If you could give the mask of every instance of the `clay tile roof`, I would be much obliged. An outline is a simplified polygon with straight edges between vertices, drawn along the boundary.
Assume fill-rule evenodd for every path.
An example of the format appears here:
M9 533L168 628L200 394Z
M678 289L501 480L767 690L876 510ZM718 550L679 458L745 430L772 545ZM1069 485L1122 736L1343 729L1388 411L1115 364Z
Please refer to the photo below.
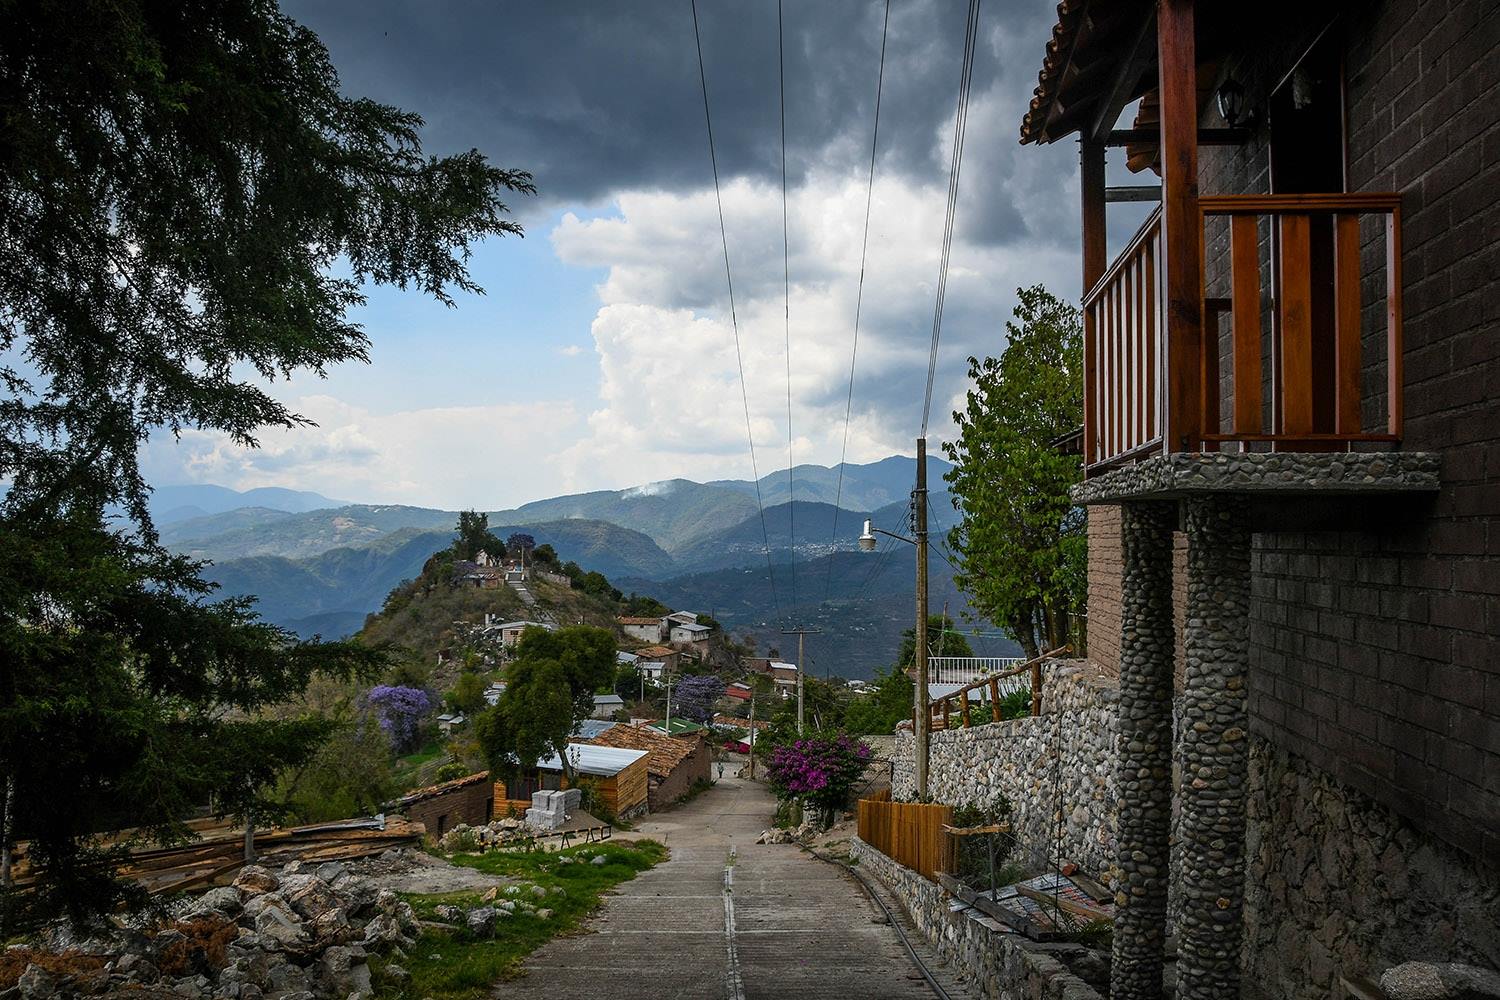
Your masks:
M617 618L617 622L622 625L654 625L659 626L661 622L660 618L648 617L621 616Z
M641 658L649 660L673 655L677 652L670 648L658 645L641 648L635 651L636 655Z
M433 798L476 784L489 781L490 771L482 771L473 774L411 791L397 800L397 804L404 807Z
M1046 123L1047 114L1060 83L1062 72L1066 65L1087 0L1061 0L1057 5L1057 21L1047 44L1042 65L1029 107L1020 128L1021 143L1037 141Z
M596 745L648 751L647 768L649 774L666 778L687 757L697 748L698 742L679 739L638 727L618 725L587 741Z

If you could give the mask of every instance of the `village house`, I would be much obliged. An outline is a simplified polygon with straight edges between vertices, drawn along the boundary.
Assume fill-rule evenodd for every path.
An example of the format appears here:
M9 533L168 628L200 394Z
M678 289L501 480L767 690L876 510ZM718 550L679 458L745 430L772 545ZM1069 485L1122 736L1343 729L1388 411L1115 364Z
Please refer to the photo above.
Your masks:
M674 672L678 669L681 657L681 653L668 647L657 645L635 650L636 659L635 664L637 670L654 682L661 683L665 674Z
M493 637L504 649L514 649L527 628L539 628L549 631L554 631L559 627L555 624L548 622L538 622L526 620L519 620L489 625L485 627L485 635Z
M770 661L770 675L777 689L783 698L795 697L798 680L798 665L783 661Z
M670 621L668 627L668 640L674 644L690 647L696 651L701 651L705 649L714 631L711 627L691 622Z
M619 616L616 621L623 634L630 638L647 643L658 644L667 640L667 630L664 617Z
M712 750L706 741L674 738L648 729L621 725L613 727L590 740L596 745L647 751L648 803L651 811L657 811L677 801L690 792L697 783L709 781L712 758Z
M684 718L674 716L669 720L659 719L646 721L642 727L658 733L688 739L695 739L704 735L708 728L700 724Z
M647 811L648 781L646 751L570 742L566 747L569 762L579 778L597 781L600 800L605 810L617 819L629 819ZM540 760L535 768L528 768L504 784L504 800L530 803L532 794L540 790L556 790L570 787L559 756L554 754Z
M1381 973L1409 960L1500 965L1500 413L1500 279L1500 63L1494 2L1239 5L1061 0L1021 142L1079 141L1085 370L1084 479L1074 498L1088 508L1089 681L1116 691L1089 710L1117 722L1117 740L1088 744L1091 762L1115 754L1113 789L1085 830L1068 829L1078 855L1107 848L1118 871L1110 996L1160 1000L1168 935L1173 939L1178 1000L1372 996ZM934 788L953 788L1007 745L960 730L934 744ZM1155 205L1111 263L1106 214L1146 199ZM1112 148L1143 183L1110 188L1104 166Z
M493 786L487 770L407 793L390 805L390 811L406 816L410 820L424 825L428 837L436 840L459 823L475 826L486 824L494 817L493 802Z
M624 700L619 695L611 693L593 696L593 718L600 720L613 718L616 713L624 709Z
M749 685L742 682L733 682L725 686L724 697L740 701L750 701L753 697L753 690Z

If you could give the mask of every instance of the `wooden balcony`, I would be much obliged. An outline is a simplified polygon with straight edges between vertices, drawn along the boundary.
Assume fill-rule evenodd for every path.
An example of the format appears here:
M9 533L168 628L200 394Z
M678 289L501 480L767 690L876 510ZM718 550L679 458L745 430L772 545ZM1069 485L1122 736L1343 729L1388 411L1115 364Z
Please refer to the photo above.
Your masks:
M1220 451L1336 452L1400 441L1402 370L1399 195L1341 194L1203 196L1197 200L1196 227L1183 238L1165 232L1160 212L1154 213L1084 298L1086 376L1084 458L1087 475L1156 455ZM1200 316L1171 317L1166 310L1163 253L1196 253L1199 271L1229 294L1216 298L1200 293ZM1360 259L1364 243L1383 252L1383 271L1368 274ZM1186 338L1171 333L1173 324L1202 333Z

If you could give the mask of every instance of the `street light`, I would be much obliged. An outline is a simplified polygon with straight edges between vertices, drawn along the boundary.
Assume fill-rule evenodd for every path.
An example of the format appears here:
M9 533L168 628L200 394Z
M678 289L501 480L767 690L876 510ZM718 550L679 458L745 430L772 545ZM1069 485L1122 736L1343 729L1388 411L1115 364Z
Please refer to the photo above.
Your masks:
M914 689L915 789L918 800L926 800L928 787L929 735L930 725L927 634L928 628L928 603L926 445L925 438L918 438L917 443L916 487L912 491L915 539L873 526L871 519L866 519L858 544L861 551L870 552L876 548L876 534L882 534L916 546L916 607L917 619L915 633L916 675Z

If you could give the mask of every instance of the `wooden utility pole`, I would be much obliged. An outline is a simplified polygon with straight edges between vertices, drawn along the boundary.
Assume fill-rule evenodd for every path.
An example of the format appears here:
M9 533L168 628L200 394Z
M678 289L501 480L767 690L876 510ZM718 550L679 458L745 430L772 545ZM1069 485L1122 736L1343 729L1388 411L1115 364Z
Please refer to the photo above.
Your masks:
M913 492L914 510L914 533L917 550L916 563L916 629L915 636L916 672L914 695L916 711L914 722L916 798L925 802L928 794L928 770L930 731L928 640L928 566L926 442L923 436L917 440L916 486Z
M783 629L782 634L794 635L798 636L797 693L797 729L799 737L804 731L804 677L806 666L804 639L807 634L821 634L821 629L815 628L800 627L792 629Z

